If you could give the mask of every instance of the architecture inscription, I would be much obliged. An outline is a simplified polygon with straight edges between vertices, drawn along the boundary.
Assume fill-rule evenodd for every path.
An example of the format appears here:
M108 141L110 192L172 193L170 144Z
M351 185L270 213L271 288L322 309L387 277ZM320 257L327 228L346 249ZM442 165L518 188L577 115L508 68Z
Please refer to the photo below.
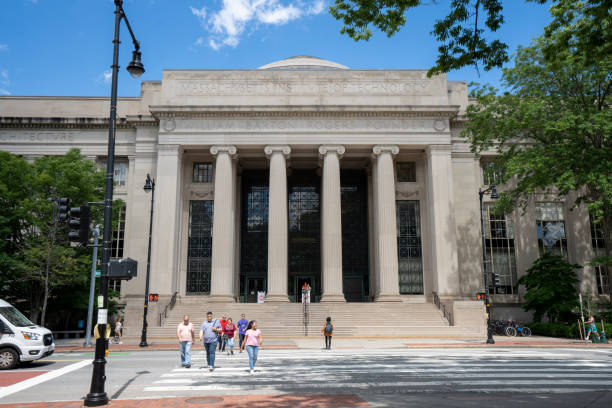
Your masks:
M449 128L446 120L436 119L390 119L386 118L378 119L323 119L319 118L313 119L275 119L271 118L251 119L238 119L232 118L227 120L217 119L177 119L171 118L161 120L161 130L167 132L234 131L238 132L243 131L314 131L377 130L413 132L441 132Z
M31 132L0 132L0 142L15 142L26 143L69 142L73 142L73 135L67 132Z

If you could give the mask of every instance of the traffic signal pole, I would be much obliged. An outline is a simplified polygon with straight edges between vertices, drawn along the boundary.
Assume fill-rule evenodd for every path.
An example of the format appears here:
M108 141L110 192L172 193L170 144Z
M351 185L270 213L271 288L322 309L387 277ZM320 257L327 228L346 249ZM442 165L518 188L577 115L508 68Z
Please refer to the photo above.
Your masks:
M98 224L93 230L93 249L92 264L90 282L89 302L88 309L87 325L86 334L85 346L91 346L91 337L92 327L93 313L95 290L96 271L97 263L98 241L100 232Z

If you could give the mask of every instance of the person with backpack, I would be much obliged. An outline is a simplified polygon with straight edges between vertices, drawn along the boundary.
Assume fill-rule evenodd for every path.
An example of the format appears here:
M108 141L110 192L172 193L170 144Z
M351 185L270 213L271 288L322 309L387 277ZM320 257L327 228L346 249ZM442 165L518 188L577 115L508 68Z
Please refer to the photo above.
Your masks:
M331 349L331 344L332 336L334 328L332 323L331 322L331 317L327 317L326 322L323 326L322 331L324 335L325 339L325 347L326 351Z
M246 346L249 359L250 375L255 375L255 365L257 361L257 357L259 348L262 344L263 341L261 331L257 327L257 322L253 320L249 322L245 335L246 338L241 347L241 352Z
M218 334L222 331L221 325L217 319L213 319L213 315L212 312L208 312L206 316L207 320L202 323L199 333L199 338L203 343L205 349L208 368L211 373L214 369L215 357L215 350L216 352Z

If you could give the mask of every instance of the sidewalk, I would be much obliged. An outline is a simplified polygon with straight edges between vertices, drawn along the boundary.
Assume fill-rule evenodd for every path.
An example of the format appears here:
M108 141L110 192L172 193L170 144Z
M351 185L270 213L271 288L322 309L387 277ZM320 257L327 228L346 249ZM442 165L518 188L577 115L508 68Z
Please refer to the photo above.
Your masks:
M536 336L528 337L516 337L494 336L495 344L486 344L486 339L423 338L379 337L372 338L364 337L333 337L333 349L369 349L414 348L477 348L510 347L520 348L539 347L604 348L611 348L612 344L602 344L588 343L575 339L566 339ZM269 349L323 349L323 336L319 337L287 338L264 338L264 348ZM146 348L139 347L139 340L126 338L123 344L111 344L110 351L114 352L133 351L178 351L178 343L172 339L152 339ZM83 339L56 340L56 352L60 353L83 352L94 352L95 346L83 347Z

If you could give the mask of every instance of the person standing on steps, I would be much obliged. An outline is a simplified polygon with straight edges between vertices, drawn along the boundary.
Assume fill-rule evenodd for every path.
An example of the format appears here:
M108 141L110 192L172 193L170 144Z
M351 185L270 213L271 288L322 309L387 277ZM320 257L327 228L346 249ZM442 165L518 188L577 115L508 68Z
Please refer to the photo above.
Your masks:
M237 322L239 338L239 347L241 353L242 351L242 347L245 337L246 329L249 323L245 316L245 314L241 314L241 319Z
M122 344L122 327L121 318L117 316L116 320L114 333L115 331L115 343L118 344Z
M223 329L223 335L227 338L226 343L227 341L226 347L227 353L229 356L231 352L232 356L234 354L233 350L235 343L235 332L237 329L236 325L234 325L231 317L227 319L227 323Z
M193 324L189 320L189 316L185 315L182 323L179 323L177 330L177 335L180 346L181 366L187 368L191 368L191 360L190 356L191 348L194 337L194 333Z
M255 365L257 361L258 349L262 346L263 340L261 331L257 327L257 322L254 320L252 320L247 327L245 335L245 341L241 347L241 352L246 346L249 357L249 361L250 375L255 375Z
M206 321L203 322L200 328L199 334L199 338L203 343L206 354L208 368L211 372L214 370L215 354L217 343L218 333L221 332L221 325L217 319L213 319L213 315L212 312L208 312L206 316Z
M324 335L325 339L325 347L326 351L331 349L331 344L333 332L334 328L332 323L331 322L331 317L327 317L326 322L323 326L322 330L321 330Z

